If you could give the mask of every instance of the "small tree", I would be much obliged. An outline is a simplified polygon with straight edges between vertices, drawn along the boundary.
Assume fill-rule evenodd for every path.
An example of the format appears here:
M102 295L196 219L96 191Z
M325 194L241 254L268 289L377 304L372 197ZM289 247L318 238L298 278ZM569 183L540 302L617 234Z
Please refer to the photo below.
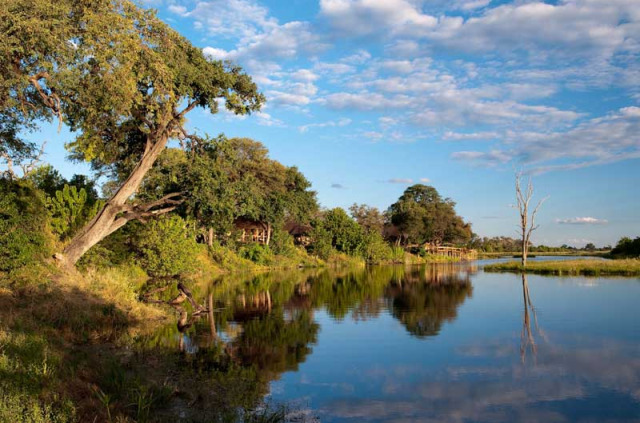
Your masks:
M528 179L526 190L524 192L521 185L521 173L516 174L515 182L517 205L520 217L519 226L519 233L521 234L522 256L522 262L523 268L527 263L527 259L528 249L532 232L540 226L535 224L535 219L540 207L548 197L541 199L529 215L530 203L534 192L531 178Z

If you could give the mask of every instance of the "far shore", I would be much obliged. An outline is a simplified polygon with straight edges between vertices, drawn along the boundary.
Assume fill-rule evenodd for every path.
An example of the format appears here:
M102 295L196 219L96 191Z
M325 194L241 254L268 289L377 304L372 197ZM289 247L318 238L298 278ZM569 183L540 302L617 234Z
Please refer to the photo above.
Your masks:
M592 260L584 259L582 260L544 261L529 261L525 267L518 261L512 261L504 263L497 263L484 266L484 270L488 272L521 272L552 275L575 275L598 276L614 275L621 276L640 276L640 259L600 260Z

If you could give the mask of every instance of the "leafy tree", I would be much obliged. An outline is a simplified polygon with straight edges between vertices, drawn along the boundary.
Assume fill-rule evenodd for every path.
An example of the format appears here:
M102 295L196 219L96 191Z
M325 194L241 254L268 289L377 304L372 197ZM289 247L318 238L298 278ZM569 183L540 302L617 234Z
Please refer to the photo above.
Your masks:
M368 206L364 204L359 205L354 203L349 209L351 215L365 230L377 232L381 234L386 220L386 216L375 207Z
M33 187L28 181L14 181L4 178L0 178L0 271L12 271L48 254L50 249L48 222L45 204L44 195Z
M403 236L405 242L421 244L427 242L439 244L445 242L457 243L469 241L472 234L470 224L466 223L455 212L455 202L447 198L443 199L434 187L417 184L406 189L397 202L390 206L389 213L392 223L397 226Z
M141 254L141 263L143 267L151 276L173 276L182 274L194 268L197 251L197 245L194 238L188 235L185 221L180 216L172 216L155 220L144 226L138 238L137 247Z
M611 254L612 256L625 257L640 257L640 237L636 237L633 241L630 237L622 237L618 242L616 246L612 249Z
M220 137L202 139L195 150L167 149L160 157L156 166L148 174L143 184L140 195L148 201L155 200L177 190L182 190L185 201L178 211L185 217L193 217L202 229L207 229L207 237L211 243L216 235L221 238L232 232L234 220L241 217L266 222L272 234L274 228L280 228L287 218L305 222L318 207L314 192L310 190L311 183L294 167L286 167L268 157L268 150L260 143L247 138L232 138Z
M47 198L47 207L49 214L51 223L52 231L63 240L72 236L88 221L92 218L103 205L101 201L94 200L93 202L88 198L87 191L83 188L77 189L76 186L72 186L65 184L62 190L56 191L55 196Z
M197 144L198 138L188 134L184 128L186 115L196 107L206 108L216 113L220 98L233 113L244 114L259 109L264 99L251 79L236 66L206 59L202 51L157 18L154 12L142 9L127 0L99 0L90 2L33 0L17 0L0 9L0 100L0 130L13 133L34 128L38 121L56 119L78 135L68 146L73 159L90 161L93 168L120 180L120 186L98 214L67 245L60 260L72 265L92 246L130 221L136 219L144 221L151 217L173 210L179 200L176 194L145 204L130 200L137 191L145 175L172 138L183 139L183 145Z
M313 248L314 253L322 258L327 259L331 252L331 249L351 255L359 256L363 254L365 243L365 234L362 228L342 208L334 208L323 213L323 215L312 223L313 228L312 237L314 239Z
M594 251L596 250L596 246L592 243L587 243L584 248L585 250L590 251Z
M51 165L47 164L46 165L40 166L33 170L30 174L26 175L27 179L32 181L35 186L49 196L54 197L56 192L63 189L65 184L69 182Z

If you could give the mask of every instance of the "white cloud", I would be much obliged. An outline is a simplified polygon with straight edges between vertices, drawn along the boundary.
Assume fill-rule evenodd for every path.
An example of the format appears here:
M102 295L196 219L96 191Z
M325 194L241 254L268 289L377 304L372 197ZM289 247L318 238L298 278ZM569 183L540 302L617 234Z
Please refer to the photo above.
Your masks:
M461 151L452 153L451 157L456 160L467 161L474 164L490 166L490 167L505 163L509 161L513 158L509 153L498 150L492 150L488 152L472 151Z
M226 60L230 58L230 52L226 51L227 50L211 47L206 47L204 48L203 49L203 54L208 57L215 60Z
M318 79L319 77L318 75L307 69L300 69L291 73L291 78L296 81L311 82L312 82Z
M501 137L497 132L483 132L461 133L448 131L443 134L442 138L443 140L460 141L467 141L471 140L473 141L480 140L484 141L488 140L492 140Z
M561 219L556 219L556 222L560 224L584 225L597 225L606 224L609 222L605 219L600 219L592 217L577 217L573 218Z
M269 16L268 9L251 0L206 0L208 1L197 1L195 8L186 13L181 13L182 15L192 17L195 21L200 23L210 36L215 37L232 37L242 38L251 37L264 32L269 29L277 27L277 20ZM185 10L185 7L173 5L174 10L178 9Z
M178 5L169 5L168 8L169 11L175 14L177 14L184 17L184 16L188 16L187 9L186 7Z
M422 183L428 183L432 181L428 178L421 178L418 180Z
M320 0L320 13L322 17L326 18L335 30L355 36L361 36L388 31L396 33L410 32L423 27L434 27L438 20L432 16L421 13L410 1L400 0Z
M341 119L323 122L321 123L313 123L301 126L298 128L301 133L306 133L309 129L313 128L336 127L343 127L348 125L353 121L348 118L341 118Z

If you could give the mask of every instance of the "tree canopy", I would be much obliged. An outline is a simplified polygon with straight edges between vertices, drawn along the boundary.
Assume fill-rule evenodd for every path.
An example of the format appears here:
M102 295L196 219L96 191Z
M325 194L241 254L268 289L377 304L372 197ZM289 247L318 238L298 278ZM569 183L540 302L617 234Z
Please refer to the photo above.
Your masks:
M67 146L72 158L90 162L94 169L118 179L121 183L104 207L66 247L61 260L73 264L92 246L131 220L143 220L173 210L179 201L174 195L143 205L130 201L146 174L171 138L180 139L183 146L196 145L200 138L186 132L184 125L187 113L197 107L207 108L215 113L221 103L233 113L244 114L259 109L264 99L251 79L237 66L207 59L202 51L157 18L154 11L143 9L126 0L98 0L90 2L33 0L16 0L0 10L0 126L0 133L12 135L4 138L0 150L5 159L28 152L29 145L17 138L20 134L35 128L38 121L58 120L77 135Z
M430 242L439 244L444 242L453 243L465 242L470 239L472 234L470 224L464 222L462 218L455 213L455 201L448 198L443 199L434 187L417 184L407 188L397 202L391 205L388 211L392 223L397 226L406 242L419 244Z

